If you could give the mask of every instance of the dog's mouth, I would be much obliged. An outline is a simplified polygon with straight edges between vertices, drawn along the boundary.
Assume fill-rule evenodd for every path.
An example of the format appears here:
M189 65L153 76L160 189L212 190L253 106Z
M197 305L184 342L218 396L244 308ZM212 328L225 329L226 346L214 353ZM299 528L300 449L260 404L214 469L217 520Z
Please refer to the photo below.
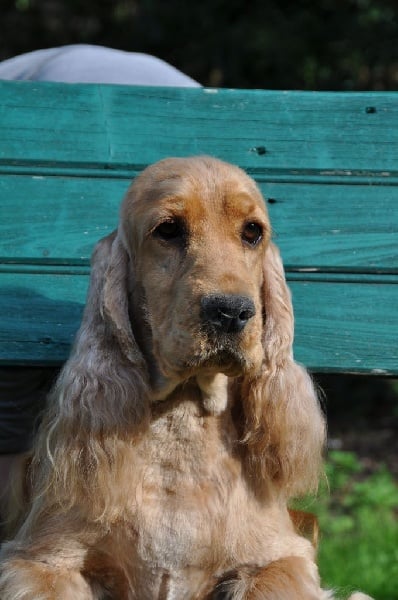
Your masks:
M221 346L219 345L215 346L207 345L204 350L203 345L200 351L193 352L189 352L179 361L170 362L170 356L166 354L158 357L153 363L154 366L149 371L150 382L157 400L162 400L168 396L180 383L203 375L207 378L218 374L222 374L228 377L237 377L244 374L248 370L249 366L241 353L235 347Z
M210 371L219 372L231 377L240 375L244 373L249 365L246 357L240 349L238 344L231 341L226 335L224 340L222 335L215 338L206 336L206 342L201 344L197 352L193 353L186 361L185 365L187 370L198 371Z
M253 371L256 367L256 353L252 351L254 347L247 338L247 330L232 334L225 332L218 332L209 327L204 327L202 323L191 328L174 328L173 334L166 338L159 336L153 336L153 355L159 371L166 380L177 382L181 382L205 373L209 375L223 374L229 377L239 377Z

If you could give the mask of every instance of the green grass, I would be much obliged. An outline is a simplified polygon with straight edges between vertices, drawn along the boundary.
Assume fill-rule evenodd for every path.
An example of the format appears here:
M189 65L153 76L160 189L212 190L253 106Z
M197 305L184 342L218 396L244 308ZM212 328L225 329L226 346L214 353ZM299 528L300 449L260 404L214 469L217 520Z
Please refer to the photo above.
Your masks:
M299 508L313 512L318 516L320 529L320 538L318 562L324 587L334 588L341 597L346 597L352 590L360 590L379 600L398 600L398 487L391 474L384 467L368 475L354 453L338 451L331 451L326 465L327 481L323 485L317 498L301 501Z

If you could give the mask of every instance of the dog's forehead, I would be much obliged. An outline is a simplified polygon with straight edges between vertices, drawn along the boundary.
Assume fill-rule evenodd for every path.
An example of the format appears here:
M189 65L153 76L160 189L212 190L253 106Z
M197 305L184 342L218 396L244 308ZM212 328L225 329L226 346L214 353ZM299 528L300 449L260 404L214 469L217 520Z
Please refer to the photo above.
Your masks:
M134 183L126 199L129 208L128 212L137 217L146 215L164 209L170 209L178 213L183 213L194 219L199 219L211 214L245 216L253 212L262 213L267 219L267 213L262 196L255 182L243 171L237 167L209 157L197 157L188 159L167 159L154 164L146 169Z

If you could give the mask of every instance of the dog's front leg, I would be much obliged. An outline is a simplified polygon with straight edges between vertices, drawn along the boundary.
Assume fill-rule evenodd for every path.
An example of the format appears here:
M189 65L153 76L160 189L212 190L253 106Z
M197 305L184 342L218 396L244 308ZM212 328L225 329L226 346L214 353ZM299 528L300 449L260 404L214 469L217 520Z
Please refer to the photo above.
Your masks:
M288 557L276 561L265 567L245 566L225 575L215 588L210 597L211 600L326 600L333 597L329 592L323 591L320 587L318 573L315 564L302 557Z
M98 600L98 596L92 591L91 587L79 571L63 566L61 559L56 567L40 561L17 558L9 558L2 563L0 581L0 600Z

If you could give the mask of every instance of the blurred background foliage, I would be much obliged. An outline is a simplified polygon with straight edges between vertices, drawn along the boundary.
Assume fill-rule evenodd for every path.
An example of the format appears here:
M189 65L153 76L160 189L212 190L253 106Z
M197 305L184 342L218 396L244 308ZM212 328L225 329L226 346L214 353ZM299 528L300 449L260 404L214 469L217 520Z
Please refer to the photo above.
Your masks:
M161 57L205 85L231 87L289 89L346 90L394 90L398 85L398 3L394 0L249 0L204 0L192 3L178 0L44 0L1 0L0 59L39 48L82 42L105 45L131 51L142 51Z

